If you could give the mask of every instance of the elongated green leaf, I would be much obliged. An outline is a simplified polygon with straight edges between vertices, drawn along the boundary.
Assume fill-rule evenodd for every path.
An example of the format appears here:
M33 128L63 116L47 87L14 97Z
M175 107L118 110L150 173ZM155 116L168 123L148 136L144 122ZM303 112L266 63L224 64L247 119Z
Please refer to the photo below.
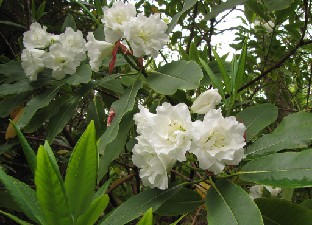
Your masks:
M26 27L20 24L15 23L11 21L0 21L0 24L3 24L13 26L19 28L25 29L26 31Z
M45 7L46 3L47 2L43 1L38 8L36 14L36 19L37 21L40 20L40 19L44 14Z
M7 212L5 212L1 210L0 209L0 214L2 214L9 218L18 224L23 225L30 225L29 223L18 218L18 217Z
M120 155L120 153L124 151L130 128L134 126L133 116L134 112L128 112L121 121L119 125L119 131L115 139L106 146L104 150L103 155L100 160L99 165L98 181L100 181L104 176L107 173L110 163Z
M68 14L67 17L66 17L61 29L61 32L65 32L65 31L67 27L71 27L72 29L76 31L77 29L76 24L74 18L71 14Z
M278 113L278 108L272 104L268 103L264 103L266 104L262 104L250 107L245 109L236 115L236 116L240 122L244 123L246 127L246 141L249 141L254 137L263 129L269 125L277 119Z
M276 11L288 8L293 2L295 0L263 0L264 3L268 9L272 11Z
M115 113L115 116L111 124L107 129L105 133L101 136L98 142L98 147L99 153L102 153L107 145L113 141L116 137L118 133L120 123L125 114L133 109L135 101L135 99L139 89L141 89L143 85L139 80L135 84L127 89L122 97L118 100L114 102L111 106Z
M156 210L167 200L174 195L180 190L181 186L176 186L166 190L152 189L142 192L132 197L125 202L117 208L106 218L100 222L100 225L107 225L105 224L114 225L123 225L142 215L144 213L150 208Z
M13 210L17 211L21 211L21 210L18 205L14 200L11 195L10 195L8 191L4 190L0 190L0 208L12 209Z
M108 195L105 195L101 196L92 201L91 205L90 206L85 213L78 218L77 225L91 225L95 224L95 223L104 211L107 206L109 202L109 198Z
M98 17L102 17L103 15L102 7L101 0L94 0L94 2L96 10Z
M138 225L152 225L153 223L153 211L151 207L150 210L149 208L137 224Z
M168 34L172 31L178 22L178 21L182 14L191 8L197 1L198 0L186 0L181 11L176 14L172 19L169 25L168 24L168 28L166 32Z
M238 5L245 3L248 0L229 0L225 2L223 2L219 5L215 6L210 13L206 14L208 15L203 19L207 21L211 19L216 18L216 16L220 13L221 13L226 10L231 9Z
M9 98L5 99L0 102L0 117L2 117L2 118L7 116L15 109L20 106L29 98L30 94L26 93L22 94L24 95L19 95L13 96Z
M243 84L245 77L245 72L247 53L247 41L244 41L243 48L241 52L241 54L238 63L237 71L234 71L234 77L232 78L233 86L233 92L236 94L238 90Z
M26 158L28 164L34 176L35 173L36 167L36 156L34 151L29 144L24 136L18 128L14 123L12 120L11 123L13 126L21 144L23 149L24 154Z
M225 88L229 93L233 93L232 92L230 81L230 77L228 73L224 64L223 59L222 60L214 49L213 48L213 52L214 56L216 59L218 66L219 69L221 73Z
M93 120L95 125L97 136L98 137L99 137L103 134L106 129L106 118L103 101L102 100L99 96L95 96L91 102L89 104L87 111L87 120L89 123L92 119Z
M178 193L171 198L166 201L165 203L160 206L156 212L158 214L164 216L173 216L186 214L196 210L199 206L203 204L202 198L201 197L198 193L192 190L186 188L182 188Z
M255 200L255 201L259 208L262 214L264 221L265 225L312 225L312 211L304 207L285 200L273 198L261 198Z
M82 83L88 83L91 79L92 72L90 66L87 64L82 64L77 68L77 72L69 77L67 80L67 83L74 85L78 85Z
M33 88L30 84L28 80L27 79L23 79L11 84L9 83L5 83L1 85L0 86L0 96L10 95L15 94L19 94L24 92L31 91Z
M252 145L247 149L246 153L252 157L259 156L266 154L277 152L284 149L290 149L307 147L311 140L312 136L312 114L305 112L299 112L287 116L283 120L279 126L270 134L266 135L259 139Z
M36 194L34 190L24 183L6 174L0 166L0 180L1 182L7 190L19 207L25 214L28 217L35 222L42 224L45 224L45 221L43 213L36 198Z
M262 217L259 210L255 204L246 192L238 186L226 180L220 180L215 183L215 185L208 190L206 198L206 205L208 214L207 217L209 225L246 225L263 225Z
M60 178L59 170L55 168L56 160L47 152L50 150L40 145L37 155L37 169L35 175L35 182L37 190L37 198L44 213L46 218L47 224L54 225L54 224L65 225L69 225L73 223L69 210L68 203L64 187L63 182Z
M75 220L86 211L91 203L93 196L94 191L96 184L98 165L98 155L96 143L96 134L93 120L91 121L86 130L81 137L77 143L72 153L68 166L66 173L65 182L65 187L67 194L69 206Z
M224 98L224 94L222 84L221 82L216 76L209 66L203 59L199 58L199 60L203 67L206 72L211 80L213 86L219 90L220 96L221 94Z
M18 126L16 127L21 127L26 126L34 115L37 110L46 106L50 103L57 93L59 89L62 84L60 86L56 86L33 98L28 102L25 108L24 112L16 125Z
M108 188L111 183L111 179L108 180L99 188L95 194L94 193L93 200L94 200L99 197L104 195L106 192Z
M182 89L191 90L199 87L200 81L203 77L202 71L198 64L193 61L175 61L177 62L172 62L158 69L158 71L151 73L147 80L152 89L157 92L161 94L167 95L171 95L175 93L178 89Z
M254 182L259 184L263 184L273 186L289 188L294 188L301 187L312 186L312 166L311 161L312 153L312 149L300 152L296 153L297 152L278 153L263 157L252 160L242 167L241 172L242 172L241 179L248 181Z

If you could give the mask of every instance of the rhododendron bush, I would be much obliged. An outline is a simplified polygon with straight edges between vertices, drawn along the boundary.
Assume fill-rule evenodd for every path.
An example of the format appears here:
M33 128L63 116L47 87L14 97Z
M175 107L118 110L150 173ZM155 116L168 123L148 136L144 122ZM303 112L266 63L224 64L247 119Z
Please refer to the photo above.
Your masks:
M0 105L1 127L0 166L0 223L9 224L11 220L18 224L77 225L96 224L111 225L134 224L160 224L259 225L263 224L304 225L312 224L311 196L312 174L311 56L312 52L311 29L311 2L304 0L260 0L198 1L194 0L176 1L53 1L49 2L33 0L22 3L26 20L18 21L0 20L1 24L15 30L16 42L1 34L9 50L0 56ZM15 5L12 1L0 1L0 13ZM231 40L230 47L223 47L226 40ZM224 50L234 52L224 54Z

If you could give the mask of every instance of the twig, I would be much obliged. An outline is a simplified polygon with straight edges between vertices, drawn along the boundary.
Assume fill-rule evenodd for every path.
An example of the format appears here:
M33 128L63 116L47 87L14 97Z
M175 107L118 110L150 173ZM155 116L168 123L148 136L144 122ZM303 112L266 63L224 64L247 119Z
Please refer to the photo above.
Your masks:
M120 185L129 180L136 175L135 174L133 171L132 173L131 173L128 175L119 179L112 183L112 184L108 190L107 189L106 193L109 194Z

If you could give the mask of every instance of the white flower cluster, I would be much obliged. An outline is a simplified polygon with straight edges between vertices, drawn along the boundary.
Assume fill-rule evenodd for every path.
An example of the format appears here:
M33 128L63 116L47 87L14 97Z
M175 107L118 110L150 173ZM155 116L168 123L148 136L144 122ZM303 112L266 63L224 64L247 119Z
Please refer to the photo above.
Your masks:
M125 4L121 1L113 2L113 6L111 8L105 7L103 8L104 16L102 20L105 26L104 27L105 39L107 42L114 43L119 40L125 38L131 46L134 56L139 57L146 55L151 55L155 57L160 49L169 41L169 36L165 33L167 29L167 24L161 20L159 14L155 14L148 17L141 14L136 15L136 10L134 5L130 4Z
M168 179L167 172L170 171L177 161L185 161L187 152L192 153L196 155L200 168L211 171L217 174L221 173L226 165L236 165L245 157L243 148L245 144L244 134L245 130L245 126L237 121L235 117L223 117L220 109L215 109L215 106L220 103L221 97L216 89L212 89L205 92L197 98L191 108L193 113L205 114L203 121L199 120L192 122L190 112L187 106L183 103L173 106L168 103L164 103L156 108L156 114L151 113L144 106L139 106L140 112L134 115L134 119L136 123L139 136L137 137L138 143L134 146L132 159L134 164L140 168L140 176L144 185L164 189L168 188Z
M66 28L65 32L59 35L54 35L47 32L45 26L41 27L40 23L34 23L30 25L30 30L24 33L23 41L25 48L21 54L22 66L30 81L37 80L37 75L44 67L52 69L52 76L56 79L60 79L64 78L66 74L74 74L81 61L82 61L86 58L85 51L85 39L84 39L81 31L75 31L71 28Z
M249 192L250 190L250 195L249 193L250 198L254 199L261 198L263 195L264 188L265 189L270 193L272 197L277 197L277 195L281 192L281 188L277 187L274 188L270 186L260 185L255 185L251 187L250 186Z

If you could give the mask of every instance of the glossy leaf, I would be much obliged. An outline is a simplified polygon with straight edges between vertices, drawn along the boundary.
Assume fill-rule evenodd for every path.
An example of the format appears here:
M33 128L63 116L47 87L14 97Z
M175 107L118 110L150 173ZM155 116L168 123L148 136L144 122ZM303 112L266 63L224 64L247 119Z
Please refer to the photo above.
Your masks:
M153 72L149 75L147 80L152 89L157 92L161 94L167 95L171 95L175 93L179 89L191 90L198 88L200 84L200 80L204 77L201 69L198 64L193 61L176 61L168 64L158 69L158 71Z
M208 223L210 225L246 225L263 225L262 217L259 210L253 201L245 191L238 186L226 180L219 180L208 190L206 198L207 215Z
M312 225L312 211L304 207L285 200L272 198L262 198L254 200L260 210L264 220L264 225Z
M88 208L86 212L78 218L77 225L91 225L95 224L95 223L102 214L107 206L109 202L109 198L108 195L103 195L93 200L91 204Z
M21 144L23 149L24 154L26 158L28 164L34 176L35 173L36 167L36 156L34 150L33 150L24 136L15 124L11 121L12 126L13 126Z
M181 186L176 186L162 191L158 189L150 189L140 193L132 197L115 209L110 215L100 222L100 225L104 225L108 224L113 225L123 225L131 221L140 216L144 213L150 208L156 210L167 200L174 195L180 190Z
M288 8L294 0L263 0L263 2L269 10L274 11L276 11Z
M272 104L268 103L264 103L266 104L262 104L250 107L245 109L236 115L237 119L241 122L246 126L246 141L249 141L259 133L259 132L272 123L277 119L278 113L278 108Z
M29 187L29 186L22 182L6 174L0 166L0 180L1 182L12 197L19 207L25 214L27 217L36 222L41 224L45 224L44 220L45 221L43 213L39 204L37 200L35 191Z
M257 140L254 144L247 148L246 153L253 157L257 157L266 154L277 152L284 149L289 149L302 148L307 147L311 140L312 136L312 113L302 112L292 114L285 117L279 126L271 133L264 136Z
M137 224L138 225L153 225L153 212L152 208L151 208L146 211L146 212Z
M178 193L171 198L166 201L165 203L160 206L156 212L158 214L164 216L173 216L186 214L195 211L199 206L203 204L203 202L201 196L196 192L192 190L186 188L182 188Z
M83 134L78 141L72 153L71 157L69 161L65 179L65 187L67 195L69 207L73 215L75 220L86 211L91 203L93 196L94 191L96 184L98 165L98 155L96 143L96 134L94 124L92 120Z
M47 147L40 146L37 155L37 167L35 175L35 181L37 196L37 198L44 213L47 223L51 225L57 224L62 225L68 225L73 224L72 218L70 214L66 194L59 170L57 166L56 161L51 150Z
M253 182L260 184L268 185L272 186L290 188L294 188L312 186L312 166L311 161L312 153L312 149L299 152L294 152L278 153L255 159L249 162L242 167L241 171L242 175L240 176L242 180Z

